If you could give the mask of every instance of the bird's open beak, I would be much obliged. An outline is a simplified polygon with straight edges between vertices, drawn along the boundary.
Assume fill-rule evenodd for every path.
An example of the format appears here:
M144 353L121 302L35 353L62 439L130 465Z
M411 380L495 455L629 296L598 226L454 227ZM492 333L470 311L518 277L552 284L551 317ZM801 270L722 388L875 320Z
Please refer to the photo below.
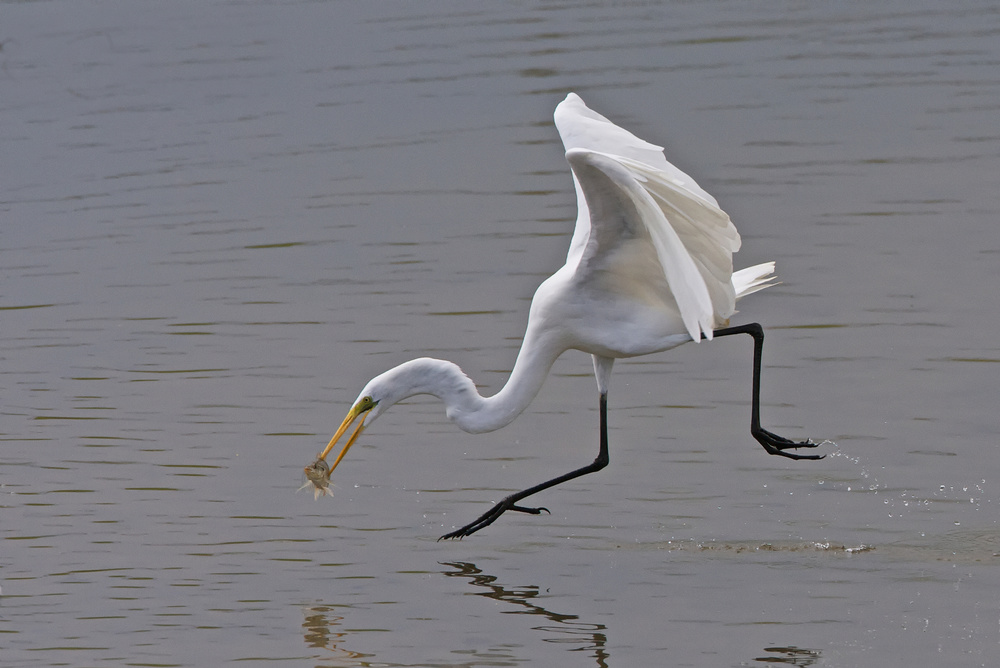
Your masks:
M328 468L331 473L337 466L364 429L364 423L369 411L374 405L371 403L359 402L351 409L323 452L319 455L319 459L325 459L335 445L347 431L351 425L360 416L361 420L343 447L333 464Z

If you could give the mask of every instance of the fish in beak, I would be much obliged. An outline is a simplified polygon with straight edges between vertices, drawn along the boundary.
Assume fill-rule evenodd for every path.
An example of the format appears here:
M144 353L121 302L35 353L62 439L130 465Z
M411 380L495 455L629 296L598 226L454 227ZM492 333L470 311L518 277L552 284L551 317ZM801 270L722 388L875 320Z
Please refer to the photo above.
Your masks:
M367 396L360 399L351 409L323 452L319 454L316 460L303 469L308 481L299 489L303 489L311 485L314 489L314 500L326 495L333 496L330 487L330 476L364 429L364 424L370 410L378 403L371 398ZM326 461L326 457L355 421L359 422L331 466Z

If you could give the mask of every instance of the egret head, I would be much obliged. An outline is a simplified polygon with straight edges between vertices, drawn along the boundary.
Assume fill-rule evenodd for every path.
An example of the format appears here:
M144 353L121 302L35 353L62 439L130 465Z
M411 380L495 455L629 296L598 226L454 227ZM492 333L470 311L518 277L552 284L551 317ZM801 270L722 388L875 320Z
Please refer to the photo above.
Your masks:
M332 464L323 471L326 480L364 430L366 423L370 424L386 409L406 396L409 389L406 385L399 382L400 373L397 367L370 380L351 408L325 449L319 455L317 460L311 466L315 467L319 462L325 463L325 458L356 421L356 426ZM310 477L310 470L308 466L305 473Z
M418 394L433 394L439 396L475 395L474 385L453 363L429 358L421 358L407 362L385 372L369 381L351 408L329 443L314 462L305 468L307 479L318 491L328 488L330 475L365 429L386 410L403 399ZM338 442L342 439L356 422L356 425L332 464L327 465L325 459Z

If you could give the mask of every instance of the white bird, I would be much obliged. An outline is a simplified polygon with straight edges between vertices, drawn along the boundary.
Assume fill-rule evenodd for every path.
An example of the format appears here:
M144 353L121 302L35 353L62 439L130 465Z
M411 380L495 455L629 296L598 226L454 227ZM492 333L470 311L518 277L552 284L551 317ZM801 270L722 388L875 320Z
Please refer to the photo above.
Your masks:
M493 396L481 397L474 383L453 362L429 358L413 359L369 380L325 450L305 471L317 494L327 491L329 476L364 429L393 404L414 395L429 394L443 400L448 418L468 433L496 431L514 420L533 401L556 358L569 348L591 353L599 392L600 426L599 454L591 464L508 496L475 521L441 537L463 538L489 525L508 509L538 515L543 509L516 505L521 499L568 480L600 470L608 464L607 399L613 360L668 350L686 342L744 333L754 338L751 433L768 453L799 459L817 459L822 456L796 454L787 450L819 445L812 441L794 442L759 427L759 392L763 330L758 323L728 327L737 299L772 285L774 262L768 262L733 273L732 256L742 243L736 228L716 200L691 178L666 160L661 147L646 142L588 108L580 97L571 92L553 113L574 178L579 213L565 265L538 287L531 303L526 330L513 370L505 386ZM332 466L324 459L356 420L361 419Z

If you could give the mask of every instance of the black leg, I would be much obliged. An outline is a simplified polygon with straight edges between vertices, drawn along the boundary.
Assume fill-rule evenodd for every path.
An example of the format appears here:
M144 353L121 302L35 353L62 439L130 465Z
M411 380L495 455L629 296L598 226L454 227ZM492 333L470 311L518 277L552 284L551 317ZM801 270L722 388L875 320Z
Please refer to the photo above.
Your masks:
M762 327L757 322L744 325L714 330L713 335L717 337L739 334L748 334L753 338L754 342L751 434L765 449L769 454L784 456L793 459L821 459L826 455L805 455L785 451L790 449L815 447L819 444L810 440L798 442L787 439L762 428L760 424L760 380L762 361L762 348L764 335Z
M527 497L554 486L581 476L598 471L606 467L609 461L609 456L607 426L607 395L603 393L600 397L600 447L598 457L590 464L504 498L488 511L474 521L455 531L441 536L438 540L466 537L490 525L505 512L509 510L539 515L542 511L549 513L548 509L541 507L534 508L518 506L517 502Z

